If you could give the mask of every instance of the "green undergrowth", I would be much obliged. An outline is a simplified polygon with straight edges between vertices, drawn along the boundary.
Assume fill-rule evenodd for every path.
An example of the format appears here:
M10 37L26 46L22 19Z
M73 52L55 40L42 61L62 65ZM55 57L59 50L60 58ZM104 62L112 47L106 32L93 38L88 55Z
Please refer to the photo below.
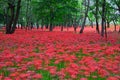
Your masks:
M57 76L53 76L48 72L50 71L42 70L37 70L36 73L38 73L42 75L42 80L59 80L59 77Z
M0 75L5 75L3 76L8 77L10 75L10 71L7 70L7 68L4 68L0 69Z
M53 63L56 61L53 59L52 59L49 65L49 66L53 66L57 67L57 70L60 71L61 69L66 67L65 64L66 63L62 61L57 64Z

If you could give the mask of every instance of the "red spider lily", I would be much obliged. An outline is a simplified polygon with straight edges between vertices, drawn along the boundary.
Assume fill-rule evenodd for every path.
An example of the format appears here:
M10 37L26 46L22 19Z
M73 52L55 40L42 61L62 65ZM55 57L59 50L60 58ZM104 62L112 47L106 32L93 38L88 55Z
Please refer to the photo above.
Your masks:
M108 77L107 80L119 80L120 78L114 77Z
M49 72L50 76L54 77L59 76L57 77L61 80L65 80L67 76L68 80L69 80L78 78L78 74L84 78L80 78L80 80L88 80L87 77L91 77L95 79L99 78L99 76L105 78L109 80L119 80L120 68L119 63L120 65L120 46L117 42L120 34L116 34L117 36L110 34L108 34L108 39L102 38L99 34L95 34L94 30L91 31L93 32L88 32L92 30L89 28L90 29L86 29L86 33L82 34L76 34L72 32L42 32L39 30L26 31L22 30L17 30L15 34L11 35L7 35L0 33L0 80L12 80L10 79L19 80L23 80L42 79L47 76L42 75L42 73L38 75L37 71L41 70L45 70ZM98 75L91 75L92 73L96 73ZM5 73L8 72L7 74Z
M41 79L42 77L42 75L40 74L36 74L32 76L34 80L35 79Z
M79 80L89 80L86 78L82 78Z

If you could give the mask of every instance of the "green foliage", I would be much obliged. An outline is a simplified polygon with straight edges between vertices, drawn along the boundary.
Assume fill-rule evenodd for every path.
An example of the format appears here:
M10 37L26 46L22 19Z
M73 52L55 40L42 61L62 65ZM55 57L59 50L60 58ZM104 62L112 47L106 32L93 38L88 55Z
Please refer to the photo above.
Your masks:
M8 77L10 73L10 71L9 71L5 68L4 68L0 70L0 74L4 73L2 74L7 77Z
M33 0L32 2L34 6L33 11L34 9L34 14L38 14L40 15L36 15L38 20L44 24L49 24L51 23L55 25L60 24L64 24L73 22L72 21L72 19L76 18L80 15L78 15L79 13L79 9L78 0L68 0L70 1L64 0L43 0L37 1L39 0Z
M36 73L42 74L42 79L47 80L59 80L59 77L55 76L50 76L52 75L48 72L50 71L42 70L37 70Z

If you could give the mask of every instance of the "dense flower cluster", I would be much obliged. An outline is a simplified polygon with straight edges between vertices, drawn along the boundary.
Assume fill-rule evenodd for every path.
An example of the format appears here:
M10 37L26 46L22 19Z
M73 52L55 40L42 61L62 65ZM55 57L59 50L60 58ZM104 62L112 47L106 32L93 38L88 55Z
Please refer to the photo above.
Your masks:
M112 33L108 35L108 39L102 38L99 34L95 34L95 32L89 32L82 34L78 34L71 32L44 32L33 30L31 31L17 30L15 34L9 35L4 34L0 33L0 80L33 80L31 79L38 80L40 79L45 80L49 80L53 79L58 80L56 79L63 80L99 80L120 80L120 34L116 33Z

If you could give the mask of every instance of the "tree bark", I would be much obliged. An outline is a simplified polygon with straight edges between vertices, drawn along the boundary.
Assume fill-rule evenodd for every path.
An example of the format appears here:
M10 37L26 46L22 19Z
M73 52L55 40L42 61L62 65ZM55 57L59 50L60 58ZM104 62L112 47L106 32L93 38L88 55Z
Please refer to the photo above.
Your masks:
M116 24L114 20L113 19L114 27L114 31L117 31L116 26Z
M53 26L51 22L50 24L49 31L52 31L53 30Z
M12 29L11 33L14 33L16 28L16 26L18 19L20 11L20 6L21 8L20 4L21 6L21 0L18 0L17 8L15 17Z
M90 0L88 0L87 8L85 12L85 16L81 27L80 33L84 33L83 32L85 25L87 16L89 9ZM86 0L85 0L85 7L87 2Z
M105 32L105 7L106 9L105 5L106 7L105 3L106 5L106 0L103 0L102 7L102 21L101 26L102 24L101 31L101 36L104 36Z
M15 5L11 3L8 2L8 6L10 10L11 14L10 21L7 23L6 28L6 34L11 34L15 32L16 26L17 23L20 10L20 8L21 0L18 0L17 4L16 13L15 12Z
M10 19L11 20L7 23L6 28L6 34L11 34L12 22L13 24L14 18L14 7L16 6L12 5L14 4L8 3L11 14Z
M49 25L47 24L46 23L45 28L48 29Z
M63 25L61 25L61 31L63 31Z
M107 21L107 28L110 28L110 22Z
M96 10L95 14L96 22L96 29L99 35L100 32L99 29L98 16L98 8L99 10L98 6L98 2L99 4L98 0L96 0Z
M39 24L37 20L36 26L37 24L37 29L39 29Z
M53 21L54 17L53 10L51 10L50 13L50 22L49 31L53 31Z
M107 39L107 31L106 20L105 23L105 36Z

